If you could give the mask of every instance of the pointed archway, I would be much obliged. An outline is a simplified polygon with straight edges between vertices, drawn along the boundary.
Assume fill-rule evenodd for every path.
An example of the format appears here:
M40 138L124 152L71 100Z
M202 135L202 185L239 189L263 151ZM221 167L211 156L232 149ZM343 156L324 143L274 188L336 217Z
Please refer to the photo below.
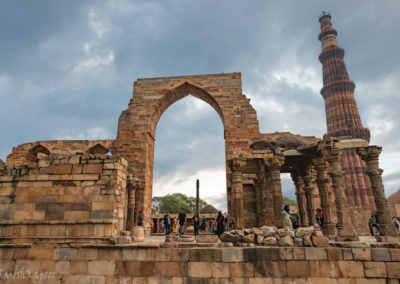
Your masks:
M152 194L155 132L157 124L161 116L171 104L190 94L204 101L214 108L220 117L224 128L227 186L228 213L234 215L241 215L241 219L235 218L239 227L244 225L243 212L243 189L235 187L235 193L231 193L231 171L229 165L233 158L250 152L250 145L260 138L259 126L255 110L250 104L246 96L242 94L241 73L229 73L221 74L143 79L138 79L134 85L133 95L127 110L123 111L119 119L117 137L113 145L117 153L125 157L129 163L129 171L131 175L141 180L139 199L135 201L135 212L143 211L146 222L150 214ZM230 200L234 197L235 207Z

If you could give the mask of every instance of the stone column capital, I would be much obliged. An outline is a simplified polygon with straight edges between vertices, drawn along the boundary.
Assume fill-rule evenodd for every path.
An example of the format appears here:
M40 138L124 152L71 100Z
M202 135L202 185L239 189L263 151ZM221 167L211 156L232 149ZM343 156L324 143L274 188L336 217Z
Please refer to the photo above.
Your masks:
M266 158L264 159L265 165L270 168L273 169L280 169L283 165L285 161L285 158L282 156L272 156L274 157Z
M374 146L363 147L357 148L356 152L364 161L375 160L379 159L379 156L382 151L382 147L380 147L373 145Z
M232 158L234 159L230 160L229 165L231 167L232 171L240 171L244 166L245 168L246 163L246 159L242 157L238 157L236 158Z
M327 162L325 158L323 157L318 157L320 158L316 158L312 160L314 166L318 173L320 171L325 171L327 167Z

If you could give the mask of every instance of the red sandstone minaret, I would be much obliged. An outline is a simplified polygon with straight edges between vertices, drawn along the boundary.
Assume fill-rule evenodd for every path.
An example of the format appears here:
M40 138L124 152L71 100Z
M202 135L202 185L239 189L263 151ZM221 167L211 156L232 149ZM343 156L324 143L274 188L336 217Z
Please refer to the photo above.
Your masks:
M370 133L369 129L363 127L361 121L354 95L355 84L349 78L345 64L343 59L344 55L344 50L339 47L336 39L337 31L332 27L330 15L324 13L319 19L321 26L321 30L319 37L322 47L322 51L319 58L323 68L323 86L321 93L325 101L325 106L327 125L327 136L335 137L361 138L369 141L370 137ZM354 151L345 151L343 154L342 165L345 172L344 176L346 188L346 193L349 206L356 207L371 208L374 212L375 208L370 183L365 171L365 166Z

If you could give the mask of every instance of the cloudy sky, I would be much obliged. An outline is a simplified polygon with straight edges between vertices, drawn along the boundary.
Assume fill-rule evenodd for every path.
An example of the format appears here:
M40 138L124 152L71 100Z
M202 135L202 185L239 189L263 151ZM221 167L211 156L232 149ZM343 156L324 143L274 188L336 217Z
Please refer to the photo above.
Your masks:
M346 50L345 61L351 78L356 84L355 94L363 123L372 132L372 143L384 146L381 162L387 196L400 188L400 65L398 28L400 24L400 0L330 1L268 1L262 0L246 1L226 0L216 1L152 0L140 1L125 0L115 1L19 1L5 0L0 3L0 158L5 160L14 145L41 140L66 139L115 139L118 117L131 98L133 82L138 78L230 72L242 72L243 93L249 97L258 114L261 132L288 131L304 135L322 136L326 130L323 99L319 93L322 86L321 65L318 60L320 50L318 18L322 11L328 11L337 30L339 44ZM176 191L194 195L196 177L201 180L201 197L222 208L225 197L225 180L223 126L216 112L207 104L192 97L187 97L168 108L159 122L156 135L154 196ZM294 188L287 176L283 176L284 194L294 198Z

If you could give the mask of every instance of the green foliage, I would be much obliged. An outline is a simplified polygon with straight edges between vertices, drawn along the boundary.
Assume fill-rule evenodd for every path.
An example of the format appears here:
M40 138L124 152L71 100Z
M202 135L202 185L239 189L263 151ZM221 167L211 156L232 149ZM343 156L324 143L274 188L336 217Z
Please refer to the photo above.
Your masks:
M297 206L297 202L298 201L294 200L287 198L289 197L283 196L283 203L286 204L290 205L291 206Z
M161 197L158 208L160 213L167 213L165 212L174 213L179 213L180 209L182 208L184 209L186 213L195 213L196 209L196 198L194 197L186 196L185 194L179 193L173 193L175 194L171 194ZM199 210L206 206L207 204L206 202L200 199L199 202Z

